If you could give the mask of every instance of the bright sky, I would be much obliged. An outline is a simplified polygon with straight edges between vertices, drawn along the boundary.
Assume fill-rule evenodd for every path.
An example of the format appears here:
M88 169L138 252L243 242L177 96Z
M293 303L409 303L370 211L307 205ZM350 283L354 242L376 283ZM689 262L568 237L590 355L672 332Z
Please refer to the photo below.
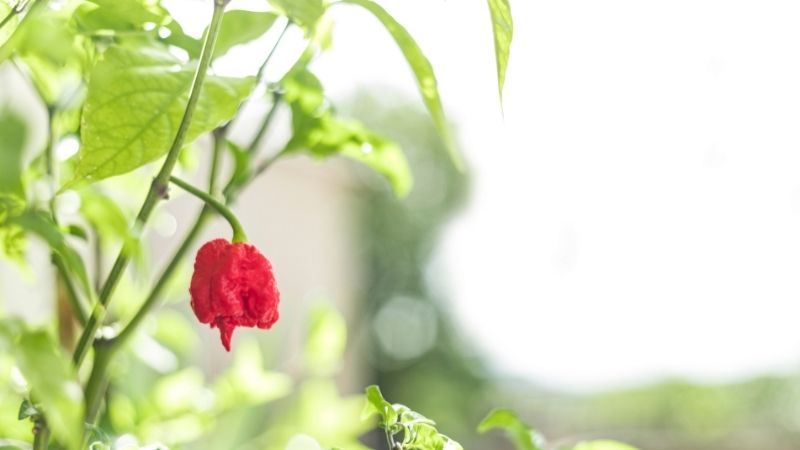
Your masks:
M516 31L505 94L505 116L499 115L488 12L484 1L382 0L382 4L410 29L435 65L448 115L457 123L460 139L476 179L473 202L452 228L441 250L457 316L476 345L490 356L498 370L564 388L586 390L674 375L721 381L764 372L797 368L800 361L800 282L800 48L800 4L790 1L677 0L670 2L642 2L637 0L536 2L512 0ZM341 98L363 84L389 84L414 93L413 78L392 43L368 15L344 5L337 15L336 48L316 66L329 91ZM226 68L243 68L259 61L233 53ZM256 4L246 0L233 0L233 8Z

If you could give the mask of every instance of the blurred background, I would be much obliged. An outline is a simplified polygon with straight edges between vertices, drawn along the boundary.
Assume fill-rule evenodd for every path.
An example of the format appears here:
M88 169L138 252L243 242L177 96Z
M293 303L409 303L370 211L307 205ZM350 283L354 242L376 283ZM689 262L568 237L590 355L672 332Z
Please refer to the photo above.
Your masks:
M382 178L341 160L317 161L302 156L280 161L242 195L235 207L250 236L272 261L282 293L282 319L272 331L236 330L234 355L224 354L215 331L194 324L188 306L188 264L164 308L115 375L126 400L110 405L110 420L116 428L138 429L137 439L195 448L305 448L302 435L345 448L360 448L355 439L370 427L357 424L363 387L377 382L388 400L403 403L436 420L440 430L470 448L511 449L499 435L478 435L474 427L493 406L511 407L555 445L593 438L615 438L649 450L800 449L800 287L795 278L800 269L800 99L799 4L788 1L608 1L511 2L516 27L502 109L497 96L490 23L485 2L386 0L380 2L414 35L436 69L445 108L469 167L464 173L453 168L417 94L411 73L385 31L364 12L343 7L334 13L333 47L312 65L340 114L358 119L401 144L411 163L416 185L406 199L397 199ZM3 313L43 323L54 308L46 279L3 262L0 280ZM160 211L149 237L152 263L136 268L130 277L152 277L199 208L195 200L179 194ZM17 72L0 66L0 87L0 100L36 123L45 117ZM260 40L233 50L215 64L217 74L253 74L279 29ZM199 36L206 24L207 1L164 1L190 34ZM304 46L298 32L279 52L267 78L279 79ZM268 105L266 98L253 104L232 139L247 140ZM263 151L278 151L288 138L289 111L280 112ZM182 171L202 179L209 142L202 139ZM129 315L145 293L122 289L117 316ZM0 414L0 430L21 436L26 428ZM231 8L264 10L262 1L232 0ZM202 404L205 393L230 404L218 411ZM47 268L47 250L32 246L30 258ZM122 208L135 209L141 198L117 198ZM18 407L11 392L0 398L4 410ZM226 227L218 222L204 236L227 235ZM271 389L254 394L243 379ZM360 442L379 449L369 434ZM268 404L245 404L254 395ZM173 397L164 413L164 391Z

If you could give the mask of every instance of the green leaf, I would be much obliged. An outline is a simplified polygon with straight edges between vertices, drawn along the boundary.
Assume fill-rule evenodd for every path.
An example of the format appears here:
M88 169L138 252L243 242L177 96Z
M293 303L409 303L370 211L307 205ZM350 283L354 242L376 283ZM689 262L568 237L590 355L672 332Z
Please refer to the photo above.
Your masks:
M408 163L401 149L393 142L367 129L360 123L354 120L337 118L326 101L320 80L301 64L292 69L284 78L281 83L284 89L284 100L290 105L292 112L293 136L286 146L284 152L306 150L318 158L324 158L336 154L350 158L367 166L386 177L397 195L404 196L410 191L413 181Z
M74 249L70 247L59 229L44 212L28 211L23 214L10 220L12 223L19 226L24 229L37 235L43 239L49 246L63 261L72 274L78 280L83 291L89 299L94 299L93 289L90 283L82 258Z
M367 418L377 413L379 417L379 426L384 429L397 422L398 415L392 404L385 400L378 386L376 385L372 385L366 388L366 403L365 408L362 414L362 417Z
M70 16L66 14L66 11L39 7L35 4L30 6L25 18L8 39L0 48L0 61L4 61L10 56L15 53L23 55L28 54L36 55L55 64L64 64L73 53L74 38L69 27Z
M428 110L439 133L444 141L453 162L459 168L463 168L463 161L457 149L446 119L438 90L437 82L432 65L407 30L394 19L386 10L376 3L370 0L344 0L340 2L360 6L374 15L384 26L396 42L415 75L418 87Z
M336 309L329 305L323 304L313 308L310 314L304 356L306 368L313 374L324 376L333 374L341 366L347 338L347 329L345 319Z
M499 95L502 101L506 69L508 63L511 43L513 35L513 22L509 2L508 0L487 0L491 15L493 28Z
M637 450L636 448L626 444L617 441L609 440L596 440L594 441L581 442L572 449L575 450Z
M97 229L104 238L109 238L118 239L124 241L131 238L129 223L129 219L119 206L119 204L95 188L91 187L78 190L81 199L80 210L82 215L91 225Z
M12 34L19 19L19 14L14 14L9 20L7 24L4 27L0 28L0 47L5 42L8 37ZM4 19L11 11L11 5L4 2L0 0L0 19Z
M139 0L128 0L124 1L114 0L90 0L81 5L76 11L75 18L80 30L86 32L95 32L100 30L123 31L143 30L146 23L158 25L162 23L168 15L167 11L152 2L146 2Z
M14 195L20 199L24 199L25 195L22 180L22 165L23 152L27 139L27 125L22 119L8 111L0 111L0 154L0 192L4 196ZM0 223L3 223L3 209L0 207Z
M501 429L505 430L515 446L516 450L541 450L540 444L541 438L536 431L530 428L523 422L519 418L513 411L506 409L495 409L488 414L478 426L478 432L483 433L493 429Z
M349 121L330 122L331 126L347 132L349 138L340 145L340 154L361 163L386 177L398 197L405 197L410 191L413 184L412 176L405 155L397 144L368 131L359 122Z
M0 226L0 251L3 255L21 266L25 266L25 245L26 243L24 230L17 225L11 224ZM0 198L0 209L2 209L3 198Z
M38 415L41 414L40 413L31 402L27 399L25 399L20 406L18 414L18 420L21 420Z
M163 48L114 46L107 50L102 61L97 64L91 75L86 103L83 110L81 134L82 145L77 160L74 177L64 188L85 181L92 182L131 171L164 155L169 149L174 139L185 110L195 70L193 64L184 65ZM208 76L203 86L194 116L186 137L186 144L231 119L236 113L240 104L253 88L253 77L243 79Z
M225 188L224 191L226 195L235 191L249 181L251 174L251 163L252 155L247 151L228 139L226 142L228 150L230 151L234 159L234 167L228 184Z
M322 0L268 0L270 4L295 23L310 32L320 19L325 12L325 2Z
M46 415L48 424L57 440L63 443L70 449L79 449L83 426L83 414L82 393L68 355L64 354L45 331L28 330L22 323L14 321L1 321L0 326L0 348L4 352L12 355L18 368L28 384L35 401Z
M270 12L260 12L241 10L231 10L224 13L223 20L215 46L214 53L215 58L223 55L229 51L232 47L246 43L259 38L271 28L278 16Z
M131 256L138 267L143 267L147 261L145 249L143 248L141 239L137 238L132 231L129 224L133 222L133 217L128 217L117 202L93 186L81 188L78 192L81 198L80 211L83 216L99 234L102 240L107 244L111 242L123 242L125 251Z
M202 48L203 42L188 35L177 21L171 20L164 26L169 31L169 35L163 38L159 36L160 40L165 44L172 45L187 51L190 58L195 59L199 58Z
M18 225L8 223L9 220L22 214L26 206L22 173L23 169L23 152L27 139L27 125L21 118L7 110L0 110L0 165L0 253L17 262L24 263L24 251L25 247L24 232Z
M284 397L292 391L292 378L285 374L265 370L260 348L255 340L248 340L238 344L233 366L217 380L214 387L221 409L236 408L245 405L256 405L266 403Z

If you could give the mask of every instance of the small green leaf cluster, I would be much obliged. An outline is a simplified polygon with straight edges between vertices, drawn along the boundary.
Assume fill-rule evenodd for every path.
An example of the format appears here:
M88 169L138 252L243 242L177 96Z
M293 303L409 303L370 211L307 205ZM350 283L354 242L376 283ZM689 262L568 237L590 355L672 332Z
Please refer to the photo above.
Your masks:
M514 445L516 450L545 450L545 439L541 434L523 422L514 411L506 409L494 409L481 421L477 430L482 433L495 429L505 430L507 435ZM620 442L611 440L594 440L592 441L583 441L571 446L559 446L557 450L637 450L636 448Z
M434 421L413 410L402 404L393 404L384 399L378 386L373 385L366 388L366 396L367 402L363 413L365 417L377 415L379 428L385 431L388 446L392 450L462 450L462 446L458 443L445 435L438 432Z
M16 320L1 320L0 325L0 354L10 354L24 382L24 393L26 398L19 407L18 419L29 419L39 428L44 420L43 411L47 412L46 423L56 437L70 448L78 448L82 437L83 417L82 392L75 372L68 358L58 346L50 334L42 330L35 330Z

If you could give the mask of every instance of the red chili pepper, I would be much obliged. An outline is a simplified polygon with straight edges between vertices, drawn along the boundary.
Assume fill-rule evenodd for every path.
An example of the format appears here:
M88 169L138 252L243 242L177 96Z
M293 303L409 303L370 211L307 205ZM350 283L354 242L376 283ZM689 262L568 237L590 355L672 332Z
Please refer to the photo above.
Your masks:
M229 352L231 339L235 327L239 326L269 329L279 318L278 308L280 297L270 262L252 245L245 243L231 243L224 239L215 239L204 244L197 252L190 289L192 309L200 322L219 328L223 346Z

